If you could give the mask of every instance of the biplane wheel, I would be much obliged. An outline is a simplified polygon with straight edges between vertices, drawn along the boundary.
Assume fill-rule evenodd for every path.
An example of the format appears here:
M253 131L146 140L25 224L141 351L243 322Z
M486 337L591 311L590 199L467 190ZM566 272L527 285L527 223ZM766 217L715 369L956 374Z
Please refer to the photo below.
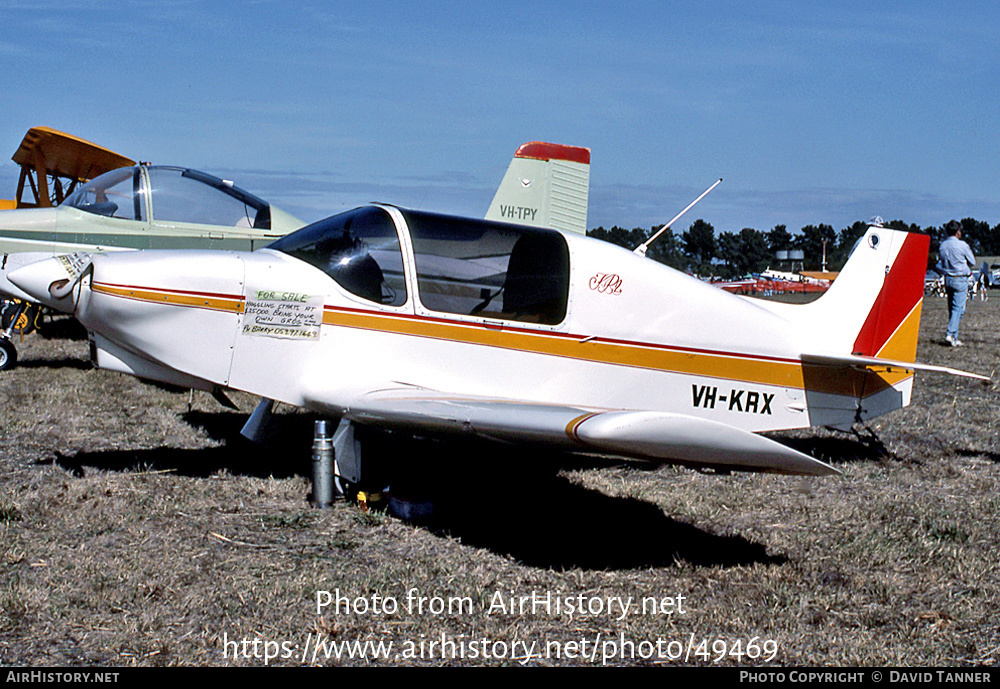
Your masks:
M15 346L9 340L0 338L0 371L8 370L14 367L17 361L17 352Z
M0 329L5 330L10 326L11 321L15 308L15 304L12 300L2 299L0 302Z
M27 304L18 300L5 300L4 304L3 317L0 327L5 330L9 328L14 332L20 335L26 334L35 330L41 313L41 306L37 304Z
M14 325L14 332L21 335L30 333L36 330L41 313L41 307L37 304L30 304L17 318Z

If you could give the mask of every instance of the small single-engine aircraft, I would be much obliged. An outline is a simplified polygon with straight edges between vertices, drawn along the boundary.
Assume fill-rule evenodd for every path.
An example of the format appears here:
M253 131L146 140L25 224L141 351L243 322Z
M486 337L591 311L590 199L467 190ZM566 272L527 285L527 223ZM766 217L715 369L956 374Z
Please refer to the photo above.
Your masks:
M914 363L929 237L871 226L829 292L810 304L787 305L734 295L609 243L568 232L441 215L379 204L344 212L308 226L256 252L157 251L61 256L19 269L9 278L27 293L55 309L73 313L90 332L92 359L98 367L192 388L240 390L341 418L334 440L338 473L355 486L366 475L354 429L362 427L411 431L422 436L465 435L510 442L551 444L567 449L700 467L817 475L838 473L836 468L765 437L760 432L822 425L842 428L908 405L915 369L981 377L947 368Z

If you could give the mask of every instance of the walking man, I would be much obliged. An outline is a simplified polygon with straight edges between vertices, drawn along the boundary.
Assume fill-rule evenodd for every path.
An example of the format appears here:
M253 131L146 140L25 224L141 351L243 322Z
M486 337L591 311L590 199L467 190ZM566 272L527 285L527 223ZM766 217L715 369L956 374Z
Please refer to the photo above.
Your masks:
M959 326L964 313L968 294L969 281L972 270L975 266L975 258L968 244L962 240L962 225L956 220L951 220L944 228L948 236L939 246L939 260L935 267L936 271L944 277L949 311L949 317L945 340L949 346L961 346L962 342L958 338Z

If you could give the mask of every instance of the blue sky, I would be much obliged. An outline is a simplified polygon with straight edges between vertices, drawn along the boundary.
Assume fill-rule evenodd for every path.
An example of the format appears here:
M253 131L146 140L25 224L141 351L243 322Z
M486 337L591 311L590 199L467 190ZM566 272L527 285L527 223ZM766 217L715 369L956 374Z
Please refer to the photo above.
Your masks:
M13 197L18 169L7 159L30 126L47 125L88 139L136 159L193 167L224 176L309 221L373 200L481 217L517 145L533 139L592 148L590 225L650 226L665 222L720 176L726 180L678 224L682 230L699 216L723 231L825 222L838 229L875 215L933 226L963 216L1000 224L1000 7L990 2L519 2L271 2L0 0L0 61L5 105L0 121L0 196Z

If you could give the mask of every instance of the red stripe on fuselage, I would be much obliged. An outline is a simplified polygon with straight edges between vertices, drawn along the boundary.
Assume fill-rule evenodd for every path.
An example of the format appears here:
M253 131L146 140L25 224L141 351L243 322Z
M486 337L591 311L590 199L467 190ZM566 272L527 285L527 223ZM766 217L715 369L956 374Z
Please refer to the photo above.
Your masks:
M132 290L153 291L199 297L204 297L222 299L243 300L243 294L221 293L178 289L170 287L148 286L142 286L114 283L103 281L95 281L94 284L107 287Z

